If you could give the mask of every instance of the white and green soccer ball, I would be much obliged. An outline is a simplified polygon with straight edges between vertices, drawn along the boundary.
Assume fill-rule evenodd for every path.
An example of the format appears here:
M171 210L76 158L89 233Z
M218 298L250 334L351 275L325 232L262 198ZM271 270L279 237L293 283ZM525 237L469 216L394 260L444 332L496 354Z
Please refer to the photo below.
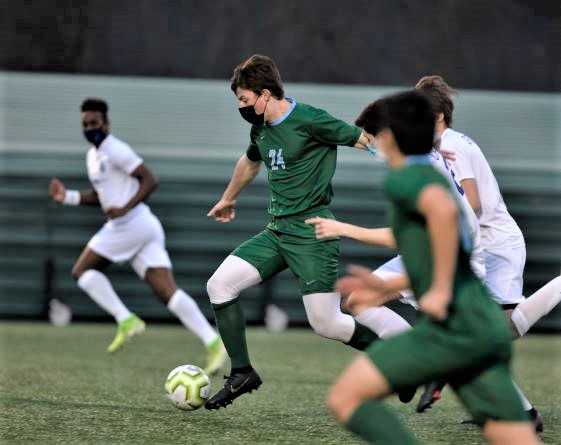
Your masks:
M181 365L172 370L166 378L165 389L168 397L177 408L190 411L198 409L205 403L209 396L211 387L210 379L202 369L193 365Z

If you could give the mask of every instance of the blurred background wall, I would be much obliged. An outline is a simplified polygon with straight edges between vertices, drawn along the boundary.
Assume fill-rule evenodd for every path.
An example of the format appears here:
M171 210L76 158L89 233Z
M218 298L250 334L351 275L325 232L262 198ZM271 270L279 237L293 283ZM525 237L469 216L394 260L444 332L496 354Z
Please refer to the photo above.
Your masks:
M131 144L161 178L161 188L149 202L166 227L168 244L179 283L195 296L210 316L205 281L232 248L261 229L266 221L266 178L263 174L242 195L237 221L224 227L204 217L210 206L220 196L237 158L247 147L249 127L240 119L227 79L236 63L256 51L274 56L286 81L287 95L323 108L350 122L365 104L384 94L413 85L420 76L438 72L461 90L456 103L455 128L470 135L481 145L496 173L510 209L524 231L528 247L525 294L529 294L561 271L561 8L559 2L482 1L354 1L344 5L330 1L211 2L101 1L59 0L55 2L8 1L0 3L0 59L4 69L0 74L0 317L45 317L51 297L67 302L79 319L100 318L104 315L76 286L69 275L72 264L89 238L104 221L98 209L58 207L47 200L47 184L52 176L59 176L73 188L87 187L84 159L86 147L79 124L79 104L85 96L102 96L109 101L114 133ZM386 224L386 202L378 186L385 170L363 153L340 148L333 207L340 219L376 227ZM249 321L262 322L265 306L272 301L287 311L294 322L304 322L305 316L294 280L287 273L243 295ZM131 308L150 318L165 320L170 316L128 268L117 266L109 274ZM353 261L376 267L392 253L344 242L342 267ZM549 329L561 329L560 308L540 326Z
M346 2L335 0L213 0L58 0L54 1L4 0L0 5L0 64L11 70L214 78L227 78L240 59L256 52L268 54L277 61L285 80L295 82L315 82L358 83L380 85L411 85L422 73L437 72L447 77L452 84L464 88L553 91L561 91L561 3L557 0L400 0L353 0Z

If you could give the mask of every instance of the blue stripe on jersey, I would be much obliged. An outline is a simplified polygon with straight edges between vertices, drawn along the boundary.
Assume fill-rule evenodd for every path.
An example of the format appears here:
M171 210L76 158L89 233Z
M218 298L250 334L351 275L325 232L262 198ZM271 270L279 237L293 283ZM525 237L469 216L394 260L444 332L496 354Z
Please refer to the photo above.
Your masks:
M426 156L434 167L440 171L443 170L441 166L448 172L448 180L455 186L456 194L455 198L458 204L459 210L459 223L458 225L460 242L463 248L466 252L471 253L473 249L473 241L471 236L471 232L469 224L462 205L459 204L464 198L465 193L463 189L456 181L454 172L449 166L446 160L438 151L434 149Z

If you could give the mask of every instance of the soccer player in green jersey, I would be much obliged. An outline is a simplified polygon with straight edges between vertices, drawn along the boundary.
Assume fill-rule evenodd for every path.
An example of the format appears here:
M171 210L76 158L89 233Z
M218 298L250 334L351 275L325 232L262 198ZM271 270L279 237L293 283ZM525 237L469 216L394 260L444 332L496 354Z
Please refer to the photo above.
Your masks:
M357 119L357 125L364 128L368 138L386 157L391 170L383 184L391 205L391 227L407 273L410 286L424 315L411 330L384 341L373 344L349 366L330 391L327 404L341 423L370 443L397 444L403 445L416 443L414 438L380 400L393 392L424 384L433 379L444 379L449 382L463 404L483 428L486 439L493 444L534 444L538 441L512 382L509 367L511 356L511 334L502 311L470 267L471 240L466 230L460 207L453 197L449 181L431 165L427 157L432 147L435 122L431 105L421 93L412 91L391 96L370 104ZM350 277L339 281L339 289L345 293L354 292L353 299L369 299L369 281Z
M334 289L338 271L339 239L315 240L314 228L305 223L306 219L315 216L334 218L328 207L333 194L331 180L336 168L337 146L341 145L365 149L367 141L361 130L333 117L325 111L285 97L280 75L272 59L259 55L254 55L236 67L231 82L231 88L238 100L240 115L252 124L249 147L237 164L230 182L219 201L207 215L224 224L234 219L236 199L244 187L254 179L263 163L267 167L270 196L268 209L271 219L264 230L241 245L225 259L207 283L208 294L214 309L217 325L232 363L232 370L222 389L207 402L206 409L218 409L226 406L242 394L257 389L261 384L261 379L251 366L245 336L245 322L238 296L242 290L266 280L288 267L298 279L308 320L315 332L322 336L341 341L361 350L377 338L375 334L340 310L340 295Z

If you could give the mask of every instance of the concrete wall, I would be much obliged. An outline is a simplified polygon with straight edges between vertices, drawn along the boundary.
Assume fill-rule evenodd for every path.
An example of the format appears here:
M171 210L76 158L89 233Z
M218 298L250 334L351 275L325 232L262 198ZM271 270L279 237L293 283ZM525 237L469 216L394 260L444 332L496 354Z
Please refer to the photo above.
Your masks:
M85 96L101 96L109 101L113 129L116 135L126 140L143 154L160 158L171 157L238 157L247 148L249 127L240 117L226 81L110 77L104 76L47 75L0 72L0 83L4 98L0 103L0 115L4 124L0 147L10 151L30 151L72 153L82 153L86 147L79 124L79 105ZM540 168L561 171L561 94L529 93L506 93L476 90L462 90L458 96L454 128L466 133L479 143L494 166L499 167ZM371 87L290 83L286 86L287 94L300 101L324 108L336 116L352 122L367 103L396 89L389 87ZM342 167L347 163L354 165L363 163L364 154L341 148L340 155Z

